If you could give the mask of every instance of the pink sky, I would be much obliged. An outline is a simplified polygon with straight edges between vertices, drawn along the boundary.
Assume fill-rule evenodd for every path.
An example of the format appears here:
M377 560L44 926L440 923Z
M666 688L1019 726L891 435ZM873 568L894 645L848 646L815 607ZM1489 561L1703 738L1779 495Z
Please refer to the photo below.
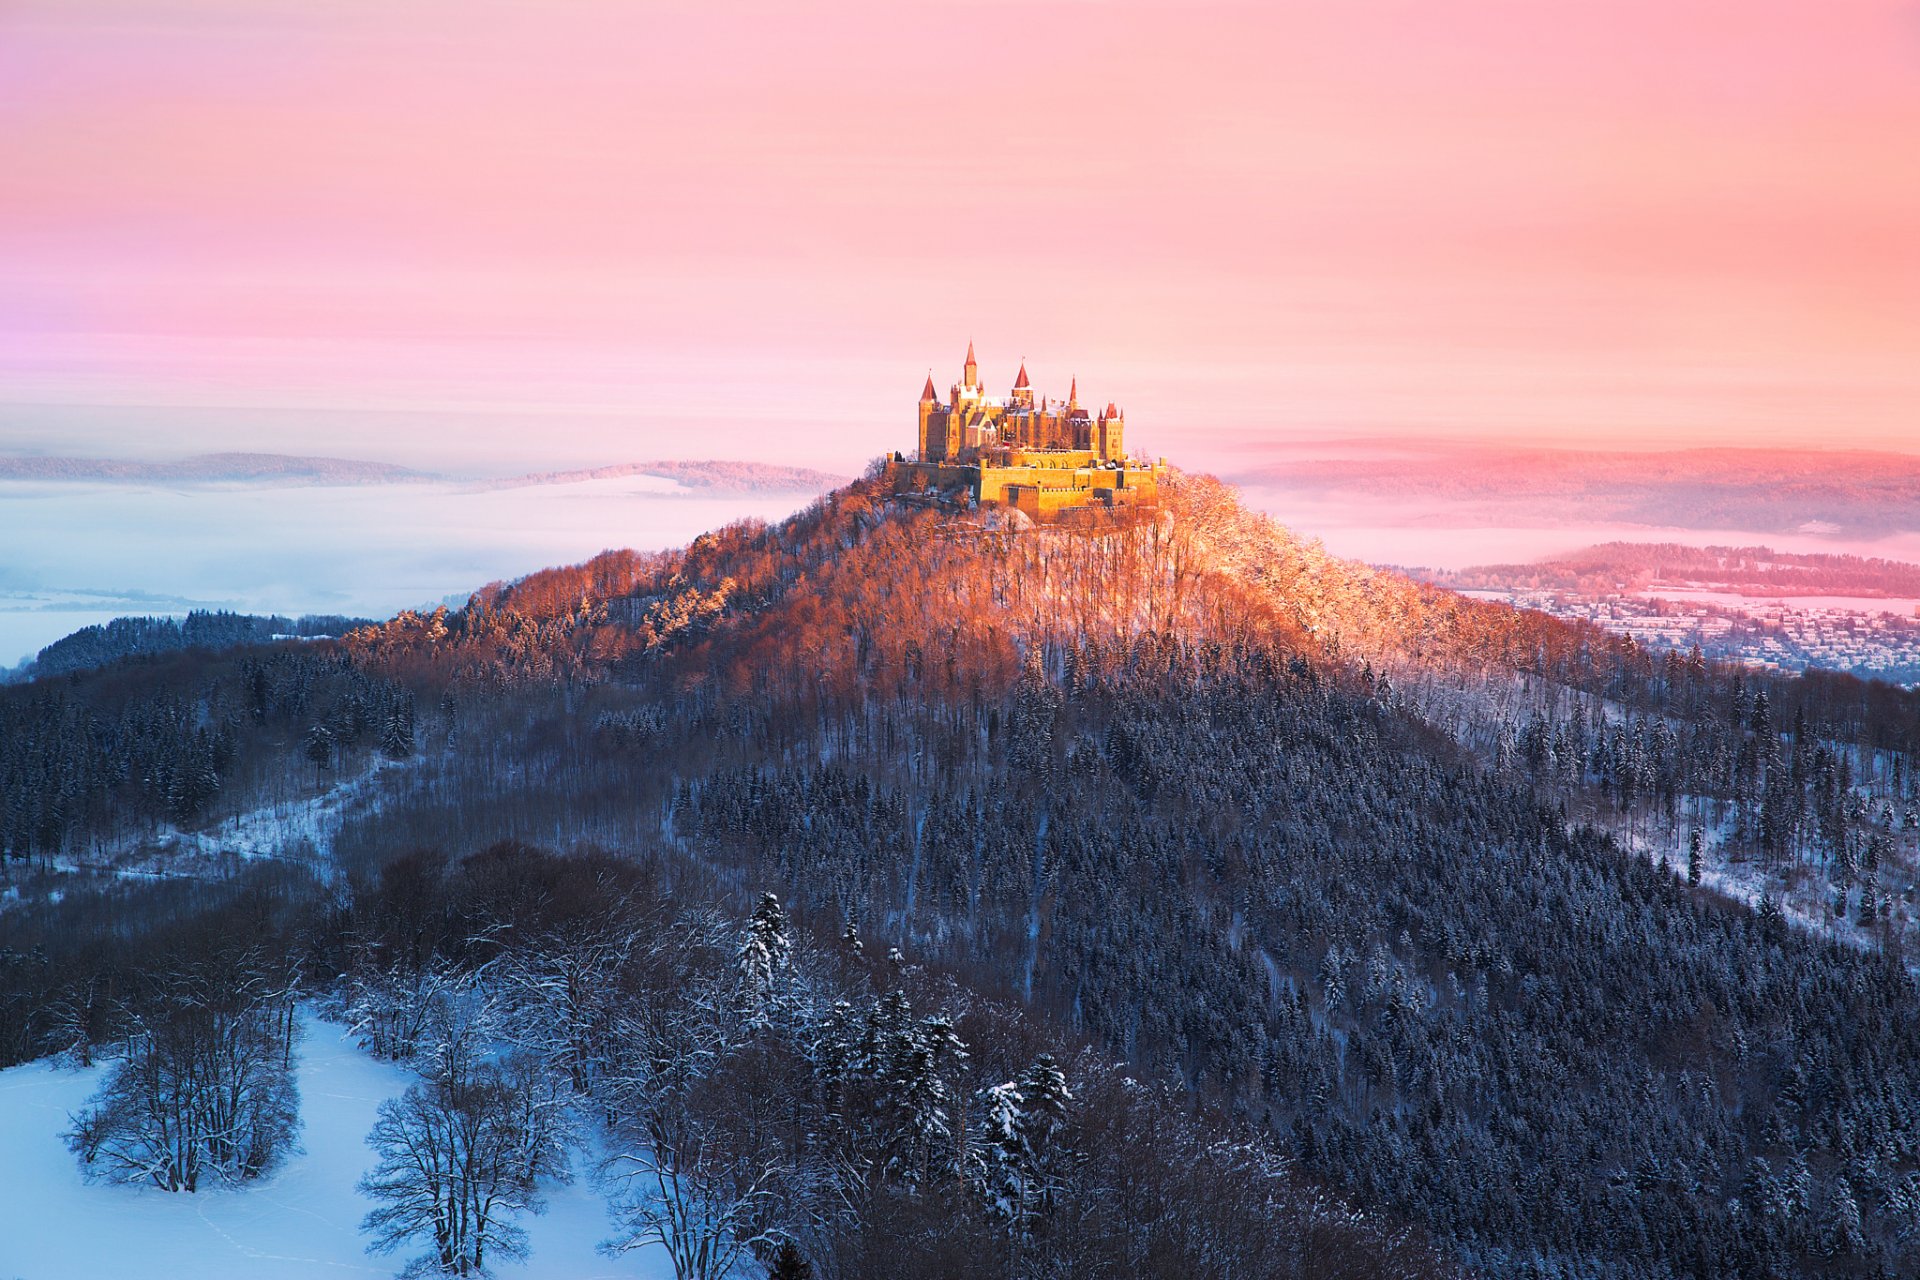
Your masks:
M944 388L972 336L993 385L1025 355L1041 392L1064 393L1068 376L1127 407L1135 444L1211 463L1233 433L1493 434L1539 442L1760 443L1920 448L1920 10L1913 2L1272 0L1248 4L653 4L638 0L5 0L0 5L0 448L148 454L245 447L496 468L748 453L845 469L910 439L911 405L929 364Z

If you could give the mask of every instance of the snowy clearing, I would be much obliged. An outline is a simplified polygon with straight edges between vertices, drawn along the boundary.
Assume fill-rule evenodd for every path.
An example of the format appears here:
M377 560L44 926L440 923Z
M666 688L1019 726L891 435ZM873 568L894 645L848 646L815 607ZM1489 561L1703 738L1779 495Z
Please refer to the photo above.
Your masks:
M169 1195L156 1189L87 1184L59 1136L96 1085L102 1070L68 1071L40 1062L0 1071L0 1280L69 1280L73 1277L140 1277L145 1280L244 1280L396 1276L407 1258L368 1256L358 1226L373 1204L354 1189L374 1160L364 1141L380 1101L403 1091L415 1077L402 1068L374 1061L344 1038L340 1028L308 1018L298 1066L304 1149L273 1177L245 1189ZM548 1213L526 1220L533 1251L527 1264L501 1263L495 1271L504 1280L669 1280L673 1270L663 1251L653 1247L610 1261L594 1248L611 1230L602 1198L581 1176L571 1186L547 1188Z

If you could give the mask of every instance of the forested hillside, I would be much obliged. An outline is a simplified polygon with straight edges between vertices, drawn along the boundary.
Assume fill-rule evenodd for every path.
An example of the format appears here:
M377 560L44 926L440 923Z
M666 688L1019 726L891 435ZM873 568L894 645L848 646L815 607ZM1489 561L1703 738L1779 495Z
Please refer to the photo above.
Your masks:
M88 900L66 870L83 846L105 859L159 825L235 822L269 789L320 794L386 758L375 799L343 815L307 891L275 883L320 974L394 984L436 969L479 975L522 929L498 914L549 863L520 852L514 876L465 856L512 839L595 859L627 902L745 914L772 890L821 966L787 1041L731 1033L702 1114L736 1137L757 1122L720 1104L746 1060L783 1073L777 1096L829 1108L831 1143L887 1142L883 1128L844 1131L846 1021L894 997L949 1012L963 1046L1004 1042L959 1013L1022 1010L1039 1042L987 1051L992 1066L864 1080L860 1114L890 1114L888 1098L937 1083L955 1121L912 1166L873 1155L867 1192L775 1227L814 1246L821 1275L893 1275L863 1252L881 1231L924 1242L1025 1241L1008 1254L964 1244L984 1275L1259 1274L1259 1229L1223 1220L1122 1261L1077 1263L1051 1225L983 1208L965 1134L992 1133L995 1084L1046 1051L1062 1061L1082 1173L1074 1215L1118 1193L1121 1097L1094 1063L1116 1063L1254 1154L1207 1168L1237 1195L1271 1195L1271 1249L1328 1193L1360 1213L1313 1211L1353 1251L1344 1269L1324 1250L1281 1274L1374 1274L1427 1267L1407 1226L1474 1271L1498 1276L1895 1275L1920 1267L1920 1047L1907 1032L1920 1008L1909 966L1920 699L1849 678L1764 678L1346 564L1242 507L1227 487L1178 476L1162 509L1037 528L997 512L896 506L877 479L849 486L781 525L726 527L673 554L613 553L296 652L250 652L7 690L6 852L39 868L0 926L12 933L11 1054L66 1047L80 982L119 982L124 962L102 947L54 970L28 962ZM663 962L713 970L713 934L701 925ZM828 1154L806 1143L782 1147L781 1169L820 1171ZM635 974L632 1007L652 1007L673 984ZM81 1038L115 1034L107 1006ZM153 780L212 775L214 788Z
M44 678L102 666L130 657L154 655L198 648L213 650L268 643L276 639L331 637L365 624L367 620L326 614L293 618L195 610L182 617L124 617L81 628L42 649L13 676L17 679Z

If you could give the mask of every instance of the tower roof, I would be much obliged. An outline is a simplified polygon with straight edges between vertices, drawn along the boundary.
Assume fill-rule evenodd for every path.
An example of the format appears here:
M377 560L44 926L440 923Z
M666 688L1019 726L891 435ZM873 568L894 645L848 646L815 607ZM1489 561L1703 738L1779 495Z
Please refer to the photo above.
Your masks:
M1071 381L1068 401L1069 407L1078 407L1077 394L1077 374Z
M1019 371L1014 386L1014 390L1026 389L1030 387L1029 378L1023 360L1020 366Z
M973 343L970 339L964 363L969 366L977 364Z
M938 397L933 380L929 370L921 396L922 402L936 401Z

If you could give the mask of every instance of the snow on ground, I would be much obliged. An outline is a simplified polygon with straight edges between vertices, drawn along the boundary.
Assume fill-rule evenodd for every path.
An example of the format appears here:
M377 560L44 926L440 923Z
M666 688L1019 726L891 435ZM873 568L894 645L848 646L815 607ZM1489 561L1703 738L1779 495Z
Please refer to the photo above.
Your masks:
M401 762L377 756L367 768L314 793L272 798L194 830L163 822L154 830L57 858L47 867L9 873L20 880L0 894L0 907L44 893L58 895L66 878L111 876L126 879L218 878L232 875L243 861L269 859L303 864L323 881L331 881L337 870L331 858L332 841L348 816L379 810L396 783L404 785L406 774L421 769L425 758L417 756Z
M189 866L224 854L246 858L287 858L297 853L310 855L313 868L324 876L330 873L332 839L350 812L380 806L379 788L384 777L419 766L421 758L417 756L400 762L376 755L368 769L305 798L269 801L200 830L187 831L167 826L151 850L160 865L170 867Z
M364 1141L380 1100L401 1093L415 1077L402 1068L375 1061L343 1037L340 1027L308 1019L298 1069L304 1149L270 1179L245 1188L172 1195L152 1188L87 1184L59 1135L99 1081L100 1069L72 1072L41 1062L0 1071L0 1280L140 1277L145 1280L307 1280L394 1276L408 1257L366 1255L358 1224L373 1205L354 1189L374 1160ZM655 1246L611 1261L594 1248L611 1230L602 1198L582 1176L569 1186L547 1188L548 1213L522 1220L529 1230L533 1252L527 1264L499 1263L495 1269L501 1280L663 1280L674 1274L665 1254Z
M1701 886L1757 909L1764 897L1771 897L1787 922L1812 934L1869 951L1880 945L1881 927L1867 928L1858 924L1859 888L1855 885L1846 896L1847 910L1841 914L1834 909L1841 891L1818 869L1801 861L1771 866L1755 858L1734 852L1728 847L1731 817L1703 826ZM1636 832L1625 820L1596 806L1590 817L1610 831L1622 848L1658 861L1665 868L1683 877L1687 874L1687 853L1681 831ZM1913 928L1916 910L1909 894L1897 886L1911 882L1915 875L1911 852L1902 844L1895 846L1892 862L1882 866L1881 894L1891 898L1883 918L1903 938ZM1686 797L1682 807L1690 807L1696 797ZM1909 966L1920 975L1920 962Z

